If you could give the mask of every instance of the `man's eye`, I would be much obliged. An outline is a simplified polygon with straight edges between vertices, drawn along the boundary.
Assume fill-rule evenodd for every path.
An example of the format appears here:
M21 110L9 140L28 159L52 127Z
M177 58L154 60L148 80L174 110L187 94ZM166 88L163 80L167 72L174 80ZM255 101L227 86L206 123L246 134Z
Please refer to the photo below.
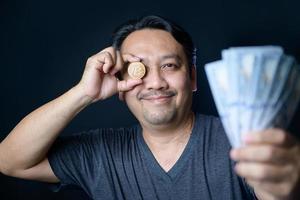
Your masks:
M162 68L173 69L177 68L177 65L170 63L163 65Z

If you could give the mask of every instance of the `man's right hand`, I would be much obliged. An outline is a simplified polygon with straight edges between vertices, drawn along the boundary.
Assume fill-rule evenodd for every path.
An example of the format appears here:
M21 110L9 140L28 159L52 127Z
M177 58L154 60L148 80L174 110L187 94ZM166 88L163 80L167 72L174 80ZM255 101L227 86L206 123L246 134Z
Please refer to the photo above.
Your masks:
M117 72L122 70L124 65L128 62L132 62L141 60L131 55L120 55L120 52L111 47L109 47L88 59L82 78L78 84L62 95L40 107L32 112L19 122L18 124L0 144L0 172L7 175L20 178L51 182L59 182L58 177L56 177L51 168L47 158L47 153L50 148L57 137L66 125L83 109L92 102L105 99L113 95L118 92L121 93L132 89L137 85L142 83L142 80L138 80L128 79L119 81L115 76Z
M131 89L137 85L142 83L142 80L131 79L125 80L117 80L116 73L122 70L124 65L129 62L136 62L141 60L134 56L129 54L125 54L121 55L119 51L115 50L113 47L109 47L90 57L87 61L83 75L81 80L77 86L81 87L83 90L85 95L91 98L91 102L96 102L96 101L105 99L119 92L125 92Z

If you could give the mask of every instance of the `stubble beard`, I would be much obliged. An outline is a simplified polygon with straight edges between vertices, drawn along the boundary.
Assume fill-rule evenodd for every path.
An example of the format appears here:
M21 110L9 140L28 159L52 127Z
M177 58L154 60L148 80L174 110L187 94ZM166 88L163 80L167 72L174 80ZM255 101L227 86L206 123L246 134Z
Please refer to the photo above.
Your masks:
M143 110L143 116L145 120L146 121L150 124L155 125L162 125L170 123L174 120L177 114L177 112L175 108L159 108L154 110L144 109Z

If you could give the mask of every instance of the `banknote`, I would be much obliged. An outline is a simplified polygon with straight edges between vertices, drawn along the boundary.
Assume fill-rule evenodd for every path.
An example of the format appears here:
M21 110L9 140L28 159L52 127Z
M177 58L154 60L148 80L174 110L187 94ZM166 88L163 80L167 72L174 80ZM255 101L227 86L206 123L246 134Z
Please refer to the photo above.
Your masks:
M294 57L285 55L283 49L278 46L261 46L257 47L233 47L222 51L222 60L206 64L205 69L216 106L221 118L224 128L233 147L238 147L242 145L241 140L242 135L250 131L260 130L271 127L287 127L298 105L300 94L300 79L299 66Z
M275 101L271 104L273 106L272 110L270 108L268 113L266 113L268 117L263 118L266 120L265 125L267 127L280 127L285 128L287 127L298 104L296 102L300 101L299 100L299 70L298 66L293 59L290 56L290 60L292 60L293 64L288 66L283 67L288 71L288 79L282 83L282 88L284 88L281 92L276 93L276 99L274 98Z
M261 126L266 127L270 127L274 126L273 122L276 116L284 103L284 101L287 101L288 95L291 90L291 86L294 78L292 78L296 75L296 71L293 72L293 67L295 64L295 60L290 56L283 56L279 65L278 68L275 79L277 84L273 84L273 85L271 89L271 94L269 97L269 105L265 110L264 114L264 118L261 122Z

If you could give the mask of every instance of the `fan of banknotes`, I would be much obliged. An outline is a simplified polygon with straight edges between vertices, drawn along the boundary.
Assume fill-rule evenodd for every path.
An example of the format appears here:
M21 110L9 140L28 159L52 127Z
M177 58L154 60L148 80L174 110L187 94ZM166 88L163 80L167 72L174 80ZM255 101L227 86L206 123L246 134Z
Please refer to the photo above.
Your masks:
M243 134L252 131L259 131L268 128L274 127L287 128L298 105L300 94L300 77L299 66L293 56L285 55L282 48L278 46L259 46L257 47L233 47L222 51L222 60L209 63L205 65L205 69L216 106L226 133L232 146L239 147L243 145L241 138Z

